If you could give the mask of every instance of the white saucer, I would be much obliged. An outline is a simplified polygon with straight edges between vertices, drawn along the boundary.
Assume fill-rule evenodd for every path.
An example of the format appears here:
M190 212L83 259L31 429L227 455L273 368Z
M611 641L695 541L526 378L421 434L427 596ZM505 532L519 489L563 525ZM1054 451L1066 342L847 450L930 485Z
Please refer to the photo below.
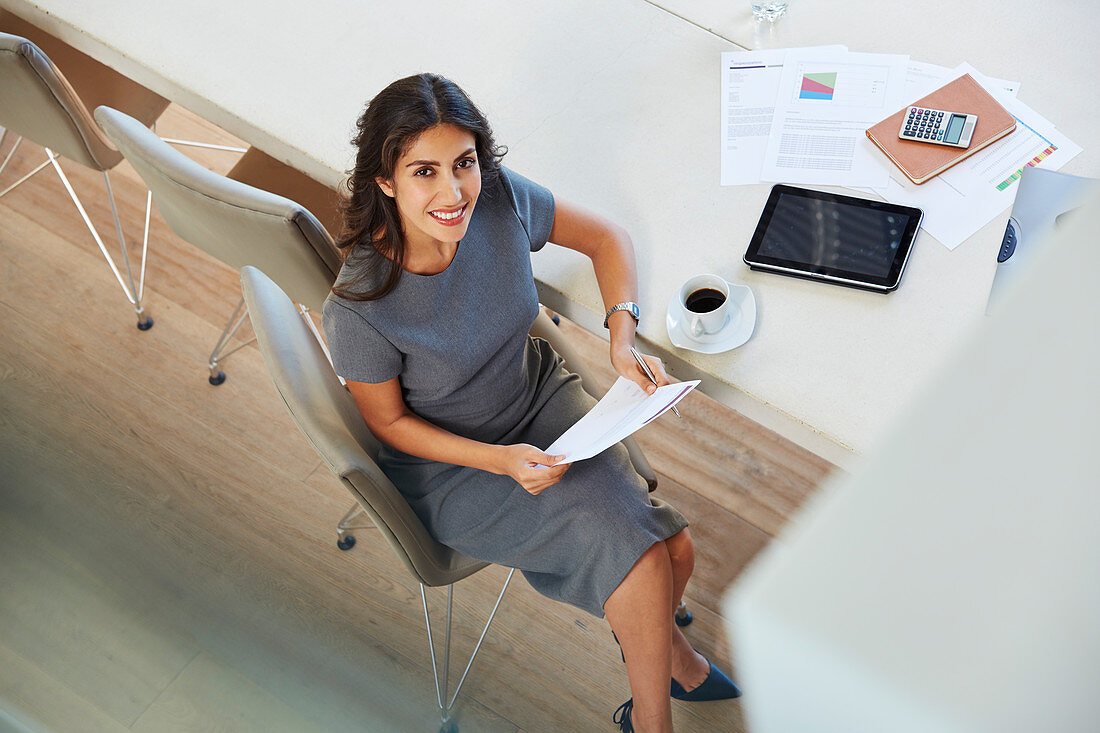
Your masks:
M754 295L748 286L729 283L729 317L725 326L717 332L696 337L687 332L679 303L678 292L674 294L669 303L666 318L666 326L670 340L677 347L701 353L713 354L727 351L740 346L747 342L754 331L756 318L756 307Z

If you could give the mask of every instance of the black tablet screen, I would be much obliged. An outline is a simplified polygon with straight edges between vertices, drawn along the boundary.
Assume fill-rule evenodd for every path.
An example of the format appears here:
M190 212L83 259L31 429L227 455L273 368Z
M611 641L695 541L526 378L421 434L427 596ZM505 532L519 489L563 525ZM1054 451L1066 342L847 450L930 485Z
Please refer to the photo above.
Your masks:
M780 193L758 251L760 256L807 264L812 268L826 268L878 278L888 277L912 217L901 213L785 193Z

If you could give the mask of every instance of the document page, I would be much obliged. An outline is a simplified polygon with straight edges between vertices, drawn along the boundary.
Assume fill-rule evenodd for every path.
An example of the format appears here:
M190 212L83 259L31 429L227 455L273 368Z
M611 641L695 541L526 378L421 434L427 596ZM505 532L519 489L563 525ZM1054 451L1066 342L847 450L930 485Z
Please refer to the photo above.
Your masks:
M772 131L765 155L763 174L764 180L804 184L883 187L890 175L876 160L877 150L865 134L867 128L902 108L907 103L905 78L909 59L907 55L875 54L795 49L789 51L783 68Z
M939 87L967 72L1017 119L1017 129L1010 134L921 185L913 184L883 155L878 162L890 175L887 189L876 191L889 201L920 207L926 213L921 227L951 250L955 248L1012 205L1015 197L1016 184L1024 167L1035 166L1056 170L1080 152L1081 148L1063 134L1050 122L1014 97L1019 84L986 77L969 64L964 63L945 74Z
M556 440L545 452L554 455L565 455L564 463L574 462L595 456L654 420L678 402L699 384L699 380L671 384L660 387L652 395L648 395L633 381L619 377L601 400L586 414Z
M755 184L762 181L761 175L768 139L771 133L777 95L787 49L722 53L722 110L721 185ZM845 50L845 46L828 46L811 49L828 52Z

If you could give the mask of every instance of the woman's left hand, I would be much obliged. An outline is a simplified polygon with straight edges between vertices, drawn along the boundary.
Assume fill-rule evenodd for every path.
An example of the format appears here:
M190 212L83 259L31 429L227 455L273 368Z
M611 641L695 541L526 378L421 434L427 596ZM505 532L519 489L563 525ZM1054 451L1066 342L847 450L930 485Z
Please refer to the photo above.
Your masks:
M611 362L617 373L634 382L648 394L652 394L658 386L662 386L670 383L661 359L657 357L641 354L643 359L656 379L657 385L652 382L642 369L630 350L630 346L611 347Z

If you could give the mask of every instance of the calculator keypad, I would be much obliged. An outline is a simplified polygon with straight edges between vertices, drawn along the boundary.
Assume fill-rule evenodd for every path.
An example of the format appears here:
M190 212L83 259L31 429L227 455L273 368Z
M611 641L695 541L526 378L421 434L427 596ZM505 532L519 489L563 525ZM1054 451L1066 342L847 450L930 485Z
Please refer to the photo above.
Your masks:
M906 139L925 141L947 145L942 142L945 129L945 111L922 108L914 106L908 109L899 137Z

